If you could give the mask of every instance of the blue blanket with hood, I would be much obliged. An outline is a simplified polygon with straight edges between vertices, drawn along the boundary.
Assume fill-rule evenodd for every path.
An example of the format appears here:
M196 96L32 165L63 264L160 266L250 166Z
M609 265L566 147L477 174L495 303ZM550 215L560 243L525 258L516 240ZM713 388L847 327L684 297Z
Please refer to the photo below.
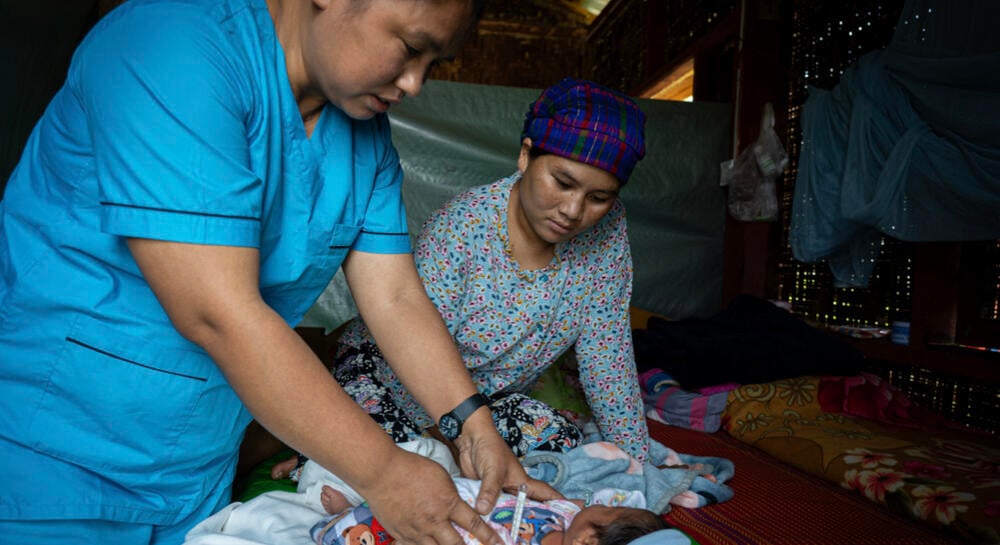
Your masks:
M522 462L529 476L547 483L567 497L585 499L597 490L607 488L641 492L645 495L648 509L659 514L667 513L673 504L688 507L699 507L728 500L733 497L733 490L725 483L734 476L734 464L726 458L693 456L679 453L651 439L649 456L646 462L639 462L612 443L601 441L584 444L565 453L547 452L532 452L525 456Z

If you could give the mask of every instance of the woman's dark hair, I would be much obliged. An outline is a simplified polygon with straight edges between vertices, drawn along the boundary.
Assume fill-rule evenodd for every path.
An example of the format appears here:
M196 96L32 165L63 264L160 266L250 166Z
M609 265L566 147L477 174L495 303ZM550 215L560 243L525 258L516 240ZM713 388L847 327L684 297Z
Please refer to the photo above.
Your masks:
M605 526L594 528L599 545L627 545L638 538L656 531L670 527L662 517L650 511L642 509L631 509L628 515L612 522Z
M535 146L532 146L529 151L528 155L529 159L533 161L542 156L547 155L552 155L551 153L545 150ZM623 185L619 182L619 188Z
M477 22L481 19L486 5L489 0L471 0L471 4L473 17L473 20ZM368 0L355 0L354 5L355 9L364 9L367 5Z
M533 160L539 157L550 153L536 146L532 146L529 151L529 158Z
M475 21L479 21L481 18L488 0L472 0L472 8L473 16Z
M481 20L486 5L489 0L470 0L471 7L472 9L473 21L477 22Z

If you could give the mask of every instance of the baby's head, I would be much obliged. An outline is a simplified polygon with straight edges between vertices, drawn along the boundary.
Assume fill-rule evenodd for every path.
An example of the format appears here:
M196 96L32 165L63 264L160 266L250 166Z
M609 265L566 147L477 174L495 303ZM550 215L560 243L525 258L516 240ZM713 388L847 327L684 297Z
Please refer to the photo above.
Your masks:
M662 517L648 510L626 507L611 507L599 505L592 505L582 509L575 517L563 536L562 545L627 545L641 536L669 527Z

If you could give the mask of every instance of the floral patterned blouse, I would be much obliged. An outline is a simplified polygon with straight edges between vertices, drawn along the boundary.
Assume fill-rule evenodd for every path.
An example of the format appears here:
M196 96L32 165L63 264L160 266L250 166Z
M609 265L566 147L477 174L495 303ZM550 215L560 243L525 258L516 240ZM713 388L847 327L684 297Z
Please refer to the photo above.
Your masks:
M508 206L511 189L521 175L515 174L491 184L477 187L455 197L428 218L416 243L415 260L426 291L442 315L479 390L487 394L529 392L543 371L574 345L584 392L602 436L638 459L645 460L648 447L648 433L635 366L628 310L631 296L632 264L623 205L617 201L608 214L591 229L556 247L554 258L544 269L522 270L512 257L508 237ZM386 364L375 373L393 391L396 403L421 426L430 427L432 422L403 387ZM358 347L372 341L361 319L354 319L341 338L341 344Z

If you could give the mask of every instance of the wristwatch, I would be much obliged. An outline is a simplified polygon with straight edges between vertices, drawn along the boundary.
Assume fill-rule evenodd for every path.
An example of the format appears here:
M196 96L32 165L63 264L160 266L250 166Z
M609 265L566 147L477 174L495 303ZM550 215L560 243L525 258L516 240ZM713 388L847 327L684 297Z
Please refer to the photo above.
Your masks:
M476 393L465 400L454 409L440 418L438 426L441 433L444 437L451 441L457 439L461 434L464 422L479 408L485 405L489 405L490 401L486 396L480 393Z

